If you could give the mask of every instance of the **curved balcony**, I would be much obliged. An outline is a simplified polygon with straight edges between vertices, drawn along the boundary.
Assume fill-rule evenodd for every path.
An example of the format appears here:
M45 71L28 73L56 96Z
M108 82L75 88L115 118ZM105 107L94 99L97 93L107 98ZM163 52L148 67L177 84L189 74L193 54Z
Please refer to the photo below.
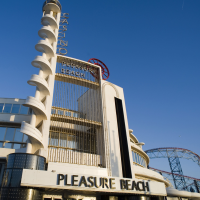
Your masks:
M50 11L57 12L58 13L59 11L60 13L62 8L60 2L57 0L48 0L44 2L43 7L43 11L47 11L45 12Z
M33 86L37 86L39 88L40 92L42 92L45 96L50 94L48 83L47 84L46 80L38 75L34 75L36 74L32 75L30 81L29 79L28 84L32 85Z
M30 138L30 139L32 143L35 143L35 140L37 140L41 146L42 149L44 146L42 142L42 135L40 131L36 128L33 126L29 124L24 121L21 123L21 127L20 132L21 132L31 137Z
M57 22L54 17L49 14L45 14L41 19L41 22L43 26L49 26L47 25L51 26L52 29L55 30L53 29L58 29L59 26L58 26Z
M38 35L42 38L44 39L48 38L48 39L51 44L56 41L56 37L54 32L53 31L50 26L44 26L38 31Z
M51 66L48 60L42 56L36 56L35 58L31 63L34 67L39 68L41 68L45 74L49 74L48 75L53 73L51 67L49 66Z
M53 48L49 42L50 41L45 40L41 40L35 45L35 49L38 51L46 54L47 58L48 59L55 56L55 54L53 50Z
M44 120L48 119L47 118L46 110L44 104L39 100L34 97L28 96L24 104L23 105L28 107L32 108L32 109L36 115L41 115Z

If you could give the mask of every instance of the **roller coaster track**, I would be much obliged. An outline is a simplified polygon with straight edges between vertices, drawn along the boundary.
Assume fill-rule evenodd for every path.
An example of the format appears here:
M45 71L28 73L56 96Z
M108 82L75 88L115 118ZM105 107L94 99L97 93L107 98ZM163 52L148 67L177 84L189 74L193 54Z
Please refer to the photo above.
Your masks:
M200 179L195 178L187 176L184 176L183 174L183 176L186 182L186 187L184 188L179 189L181 190L194 191L199 193L200 191ZM171 182L173 181L173 178L172 173L157 169L150 167L148 168L159 173L164 176L165 179ZM182 175L176 174L176 176L182 176Z
M187 149L182 148L167 147L163 148L158 148L152 149L145 151L148 155L150 159L157 158L167 158L169 162L171 173L155 169L153 170L164 174L162 175L166 177L169 176L173 178L168 178L169 179L173 180L175 188L181 190L189 190L199 192L200 188L200 180L191 177L185 176L184 177L179 158L190 160L194 162L200 166L200 156L197 154Z

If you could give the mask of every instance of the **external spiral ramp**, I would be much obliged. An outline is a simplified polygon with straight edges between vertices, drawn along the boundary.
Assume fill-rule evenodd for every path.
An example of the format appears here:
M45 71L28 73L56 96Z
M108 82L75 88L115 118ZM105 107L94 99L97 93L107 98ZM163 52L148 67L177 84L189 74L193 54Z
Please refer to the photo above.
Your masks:
M36 87L35 97L28 96L24 104L24 106L32 108L33 111L31 115L30 123L22 122L21 131L29 136L31 141L34 145L35 149L31 151L34 153L40 149L39 154L46 157L47 155L44 149L47 145L49 128L50 119L46 114L51 112L51 106L53 95L53 83L55 79L56 60L57 60L56 54L58 33L60 19L61 13L61 6L58 0L46 0L43 6L43 17L41 18L41 22L43 26L38 32L38 34L42 39L35 45L35 49L40 52L42 52L42 56L36 56L34 60L30 63L35 67L40 69L38 75L35 74L31 76L30 80L28 80L28 84Z
M42 116L42 117L45 121L47 118L46 110L44 104L39 100L34 97L28 96L24 104L23 104L24 106L32 108L32 109L36 115L38 115Z
M21 130L19 131L29 136L31 137L29 137L32 143L34 143L38 141L39 141L39 142L41 146L41 148L45 146L43 145L42 140L42 135L40 131L36 128L30 124L29 124L24 121L23 121L21 125Z
M55 54L53 48L48 40L48 39L44 40L40 40L35 46L35 49L40 52L45 53L47 58L48 59L55 56Z
M61 4L57 2L57 4L48 2L48 4L46 4L46 1L43 6L43 11L49 12L50 11L57 12L55 13L60 13L61 11Z
M45 96L50 94L49 88L48 84L45 79L38 75L34 74L33 76L32 74L30 81L29 79L28 84L30 84L30 85L38 87L38 88Z
M55 29L59 29L57 28L59 27L54 17L49 14L45 14L42 18L41 21L42 25L47 26L49 25L49 27L50 25L53 30Z
M34 67L39 68L44 72L42 73L48 74L46 75L52 74L52 70L49 62L45 57L41 56L36 56L36 57L31 63Z
M44 39L48 38L49 42L52 43L56 41L56 37L55 34L50 26L44 26L38 31L38 35L42 38Z

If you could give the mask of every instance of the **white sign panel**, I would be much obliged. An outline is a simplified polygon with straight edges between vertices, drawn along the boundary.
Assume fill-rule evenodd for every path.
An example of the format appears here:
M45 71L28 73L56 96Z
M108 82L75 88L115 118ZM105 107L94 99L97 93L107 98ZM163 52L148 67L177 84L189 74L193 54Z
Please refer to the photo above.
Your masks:
M92 191L97 191L113 193L131 193L144 194L155 195L166 196L166 191L164 183L135 179L131 179L115 177L104 177L94 176L75 174L59 174L55 172L44 171L36 170L23 169L22 179L21 182L21 186L27 186L38 187L49 188L77 190Z

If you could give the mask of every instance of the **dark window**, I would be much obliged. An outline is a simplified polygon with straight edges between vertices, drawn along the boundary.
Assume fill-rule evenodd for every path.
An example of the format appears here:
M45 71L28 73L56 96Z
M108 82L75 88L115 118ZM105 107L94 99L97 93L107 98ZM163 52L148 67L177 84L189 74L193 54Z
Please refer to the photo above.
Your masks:
M5 148L12 148L12 143L5 143L4 149Z
M5 140L9 141L13 141L14 136L15 128L7 128L5 139Z
M4 103L0 103L0 113L3 111Z
M16 129L14 140L14 141L18 142L22 142L23 135L24 134L20 132L20 129Z
M26 154L16 154L15 157L15 163L13 167L14 168L24 168L26 160Z
M35 155L27 155L27 157L26 164L24 168L27 169L32 169L36 170L37 165L37 161L38 157Z
M20 114L26 114L27 116L29 108L22 105L21 104Z
M5 104L3 111L3 113L10 113L11 111L12 104Z
M0 140L4 140L5 133L6 131L6 127L0 127Z
M27 142L28 138L28 137L25 133L23 137L23 142Z
M11 178L10 187L19 187L21 182L22 173L22 169L13 169Z
M11 113L15 113L18 114L20 109L20 104L13 104Z

